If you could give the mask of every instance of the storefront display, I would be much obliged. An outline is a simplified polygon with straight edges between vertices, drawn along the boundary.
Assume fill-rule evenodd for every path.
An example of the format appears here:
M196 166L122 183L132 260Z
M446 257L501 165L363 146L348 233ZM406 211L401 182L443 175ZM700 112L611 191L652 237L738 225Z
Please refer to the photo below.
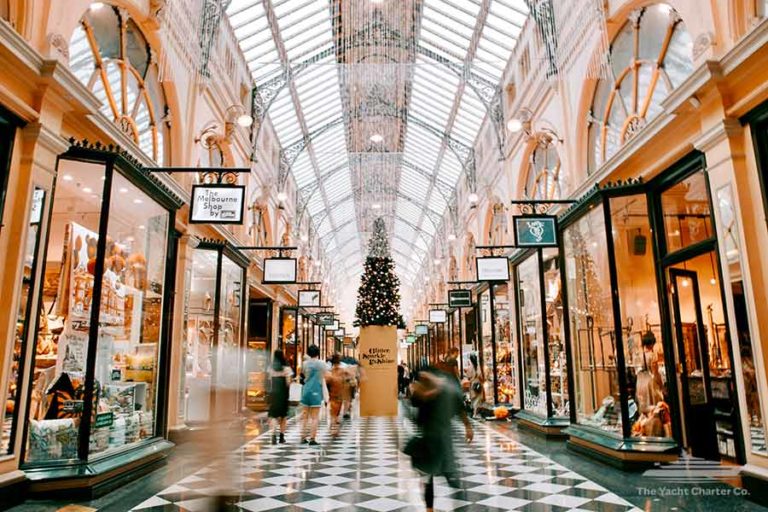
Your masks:
M242 345L241 333L243 320L242 295L245 276L244 263L239 255L222 243L201 243L194 251L192 257L192 271L187 308L187 341L184 378L184 409L186 413L185 423L192 424L210 421L212 404L218 388L225 385L242 389L242 383L230 383L232 371L228 364L216 364L220 361L231 359L230 354L237 354ZM238 405L230 404L234 411Z
M26 352L26 341L33 323L31 295L35 287L35 278L37 274L38 258L41 230L42 213L45 205L45 190L36 187L33 192L26 242L24 246L23 269L21 283L21 291L17 310L16 325L8 386L0 429L2 433L2 442L0 442L0 454L12 454L16 438L17 414L20 405L22 378L24 373L23 356Z
M289 308L285 307L280 309L280 334L279 347L283 352L288 366L292 368L294 374L298 375L301 367L301 354L299 349L298 330L297 321L298 323L298 312L296 308Z
M28 392L29 408L24 459L31 473L44 479L44 472L34 473L39 463L67 459L78 459L83 463L142 444L158 435L165 375L160 362L161 345L166 342L169 286L166 282L171 272L167 267L174 213L181 203L127 161L111 153L74 148L60 160L47 237L40 304L36 318L32 382Z
M487 289L478 295L480 335L479 338L480 346L479 350L481 371L484 377L484 389L485 401L492 404L496 403L496 381L494 368L495 359L494 355L495 347L493 341L493 321L491 297L491 291Z
M517 387L517 365L511 332L510 309L508 292L509 288L508 283L493 285L494 300L493 305L493 317L494 339L496 346L495 370L496 374L496 395L498 404L511 404L515 403Z
M563 220L562 240L573 390L571 441L583 444L592 443L615 450L633 452L633 459L660 460L679 446L692 455L712 460L724 458L739 460L742 449L737 430L738 406L717 252L717 243L707 182L702 158L693 154L647 185L638 183L595 190Z
M271 362L272 350L270 339L272 301L267 299L255 299L251 296L248 307L248 329L246 359L247 377L246 406L254 410L261 410L267 407L268 379L268 369Z

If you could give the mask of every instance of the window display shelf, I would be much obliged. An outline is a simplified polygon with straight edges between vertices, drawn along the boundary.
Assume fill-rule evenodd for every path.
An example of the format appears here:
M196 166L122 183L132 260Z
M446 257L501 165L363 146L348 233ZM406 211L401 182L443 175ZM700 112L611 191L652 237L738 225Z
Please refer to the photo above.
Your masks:
M613 436L601 430L582 425L571 425L562 432L569 436L568 447L581 453L601 460L615 466L627 469L649 467L658 462L670 462L678 459L679 445L673 438L623 438L619 436Z

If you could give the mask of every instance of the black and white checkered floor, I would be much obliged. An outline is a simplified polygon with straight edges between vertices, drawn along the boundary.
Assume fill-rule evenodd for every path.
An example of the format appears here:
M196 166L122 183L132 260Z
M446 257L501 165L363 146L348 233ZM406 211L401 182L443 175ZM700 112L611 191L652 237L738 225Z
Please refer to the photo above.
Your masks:
M401 418L362 418L346 422L338 439L332 441L326 427L321 427L320 448L299 445L299 427L295 423L290 426L286 445L271 446L268 433L262 435L237 450L227 463L234 464L236 495L230 501L232 511L301 511L328 512L371 511L380 512L423 511L422 478L411 468L410 459L398 450L413 432L410 421ZM461 438L463 429L456 428L456 444L463 475L463 489L450 489L442 478L435 481L435 509L441 511L571 511L640 512L630 503L599 485L517 442L511 440L483 424L475 424L475 441L467 446ZM218 475L219 468L214 464L178 482L132 509L143 512L166 511L207 511L211 509L211 497L216 491L212 475Z

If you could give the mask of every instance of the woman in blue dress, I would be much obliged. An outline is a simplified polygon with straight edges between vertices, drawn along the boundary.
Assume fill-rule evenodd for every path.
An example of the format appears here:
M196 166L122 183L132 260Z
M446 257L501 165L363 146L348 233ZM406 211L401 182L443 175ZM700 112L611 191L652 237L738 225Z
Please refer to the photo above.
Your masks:
M319 359L320 351L317 346L313 345L307 349L307 356L310 358L303 364L303 372L305 377L301 399L301 405L303 406L302 429L302 444L308 444L311 446L318 446L316 439L320 409L322 405L324 393L323 394L324 376L327 366Z

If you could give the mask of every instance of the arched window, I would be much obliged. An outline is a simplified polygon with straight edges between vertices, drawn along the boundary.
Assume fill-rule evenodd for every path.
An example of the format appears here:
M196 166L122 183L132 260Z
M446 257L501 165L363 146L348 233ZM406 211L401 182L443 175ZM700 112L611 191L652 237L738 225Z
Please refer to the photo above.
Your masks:
M692 40L677 12L666 4L655 4L634 11L611 44L609 77L598 82L592 105L589 128L589 171L594 171L613 155L651 120L660 113L662 101L689 76L693 69L692 52Z
M157 67L153 60L149 44L135 23L123 11L111 6L96 3L83 16L70 41L70 66L73 72L96 96L102 103L101 109L104 114L113 119L120 129L140 147L142 151L161 166L165 160L166 124L163 119L167 110L166 102L157 75Z
M530 157L524 191L526 199L539 200L556 200L562 197L564 185L561 170L561 162L554 138L548 135L543 135L537 138L537 145Z

